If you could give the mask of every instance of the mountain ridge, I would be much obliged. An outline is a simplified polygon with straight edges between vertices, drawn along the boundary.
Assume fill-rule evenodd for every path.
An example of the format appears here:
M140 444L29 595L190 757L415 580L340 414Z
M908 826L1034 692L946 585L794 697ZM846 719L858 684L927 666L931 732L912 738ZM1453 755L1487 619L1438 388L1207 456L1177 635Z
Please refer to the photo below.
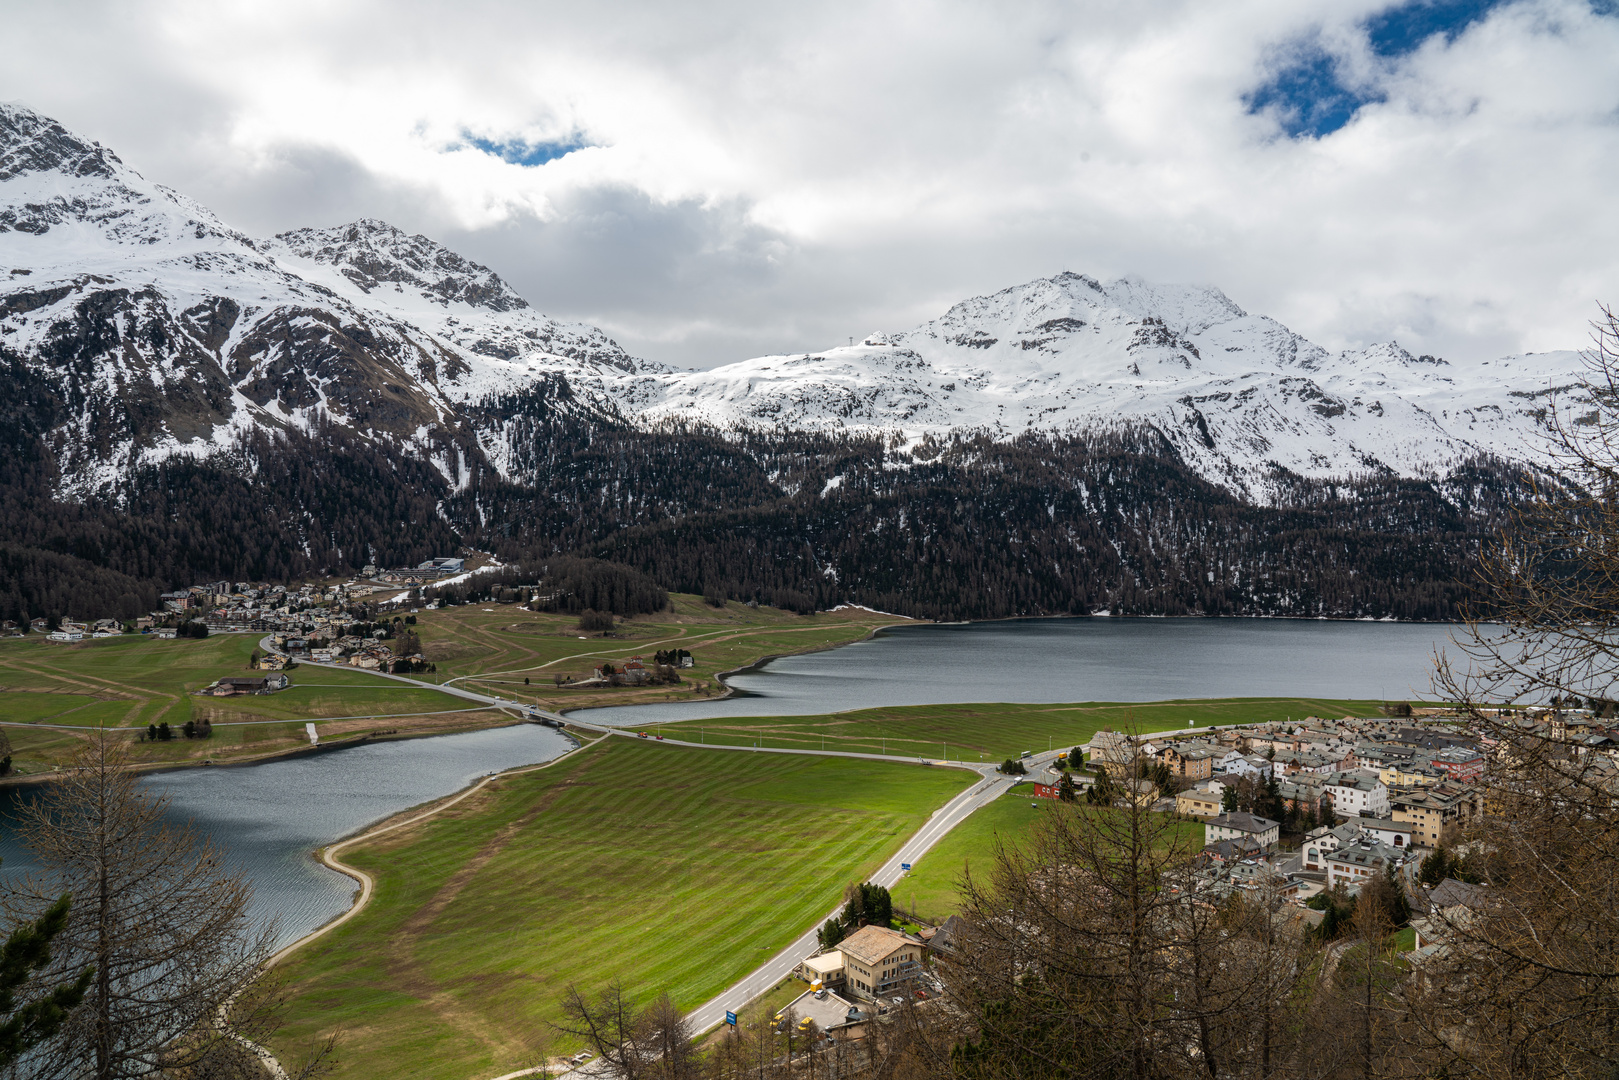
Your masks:
M1544 420L1546 372L1567 381L1574 354L1460 364L1413 356L1393 344L1333 355L1213 289L1063 273L961 301L922 326L819 352L757 358L704 371L678 371L631 355L598 328L546 317L487 266L375 218L255 240L38 113L3 105L0 127L0 379L0 614L142 614L161 590L202 580L280 580L418 561L470 545L527 566L558 554L606 559L650 573L662 587L813 611L847 601L926 618L1112 613L1447 618L1465 589L1457 578L1521 496L1520 450Z
M1406 477L1436 477L1480 453L1532 461L1550 391L1574 384L1579 355L1569 351L1459 365L1412 355L1393 342L1332 354L1267 316L1249 314L1217 288L1156 283L1132 275L1106 282L1071 270L958 302L939 317L909 331L873 334L857 345L755 358L704 370L681 371L632 357L599 328L545 317L490 268L375 218L251 239L181 193L146 181L112 152L29 110L0 105L0 260L11 273L0 287L0 343L45 371L52 351L95 354L102 378L79 382L67 397L143 392L151 407L129 421L120 446L115 419L78 415L79 429L99 432L93 449L63 437L63 490L96 491L137 465L177 453L217 454L249 428L309 427L316 410L397 451L424 455L457 486L480 457L509 480L516 455L500 423L470 421L469 405L565 380L578 401L649 426L672 418L734 432L746 428L897 433L905 444L955 431L1007 438L1026 431L1070 433L1128 425L1153 427L1200 474L1245 497L1266 500L1277 471L1321 479L1384 470ZM134 342L109 324L113 311L139 326ZM166 358L139 347L140 335L171 342Z

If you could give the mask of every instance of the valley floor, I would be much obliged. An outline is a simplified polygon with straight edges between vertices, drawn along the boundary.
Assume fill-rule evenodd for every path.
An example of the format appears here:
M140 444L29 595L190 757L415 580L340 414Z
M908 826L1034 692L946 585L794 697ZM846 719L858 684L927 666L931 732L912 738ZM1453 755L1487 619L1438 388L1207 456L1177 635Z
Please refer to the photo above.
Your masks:
M221 677L253 675L248 662L262 634L217 634L201 641L134 635L72 643L48 642L38 635L0 640L0 730L10 740L14 779L43 776L68 760L88 730L104 726L130 732L138 761L153 768L257 760L309 748L305 723L313 720L322 743L450 733L512 723L516 717L435 690L384 679L370 672L303 665L287 671L292 685L275 694L204 697L196 693ZM856 609L806 616L732 603L716 610L695 597L674 595L666 611L623 621L611 636L581 635L575 617L526 611L514 605L471 605L418 613L415 630L437 672L415 677L556 710L590 706L697 700L726 693L716 675L770 656L830 648L866 637L877 627L906 620ZM581 680L604 660L620 666L629 657L677 647L691 652L695 661L677 685L589 688L557 684L558 675ZM183 725L207 720L213 728L207 739L184 739ZM174 739L150 742L138 736L157 724L168 724Z
M276 1044L290 1053L327 1030L344 1033L339 1076L401 1075L454 1078L493 1075L533 1063L535 1055L569 1048L545 1036L570 985L591 993L617 979L639 997L667 990L681 1007L693 1007L752 971L839 902L845 884L864 880L941 805L974 781L961 771L851 759L724 754L609 737L550 768L501 779L438 817L348 850L343 859L377 879L376 894L366 911L283 962L295 996L290 1023Z

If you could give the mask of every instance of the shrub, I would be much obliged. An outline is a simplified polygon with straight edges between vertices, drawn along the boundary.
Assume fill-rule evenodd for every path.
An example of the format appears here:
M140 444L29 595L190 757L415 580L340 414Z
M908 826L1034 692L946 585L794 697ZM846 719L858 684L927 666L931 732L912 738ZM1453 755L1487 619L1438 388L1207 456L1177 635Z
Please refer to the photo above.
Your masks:
M588 609L581 614L577 628L586 632L611 632L614 628L614 619L612 614L608 612L599 612Z

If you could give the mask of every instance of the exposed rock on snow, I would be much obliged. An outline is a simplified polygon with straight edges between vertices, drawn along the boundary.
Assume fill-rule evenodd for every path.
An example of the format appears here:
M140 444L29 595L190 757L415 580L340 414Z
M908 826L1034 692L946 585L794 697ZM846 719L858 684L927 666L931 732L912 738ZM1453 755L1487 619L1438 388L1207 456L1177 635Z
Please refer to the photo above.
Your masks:
M1549 398L1577 381L1578 354L1561 352L1476 361L1414 357L1394 343L1333 355L1265 316L1249 315L1218 290L1064 274L963 301L935 320L905 333L875 334L856 346L749 360L706 371L680 372L633 358L598 328L546 318L491 271L429 240L374 220L250 240L183 195L146 180L111 153L27 109L0 104L0 360L18 365L55 403L51 440L66 491L93 492L133 468L176 454L225 453L248 431L310 426L323 417L400 451L428 458L455 486L466 484L478 460L509 476L529 431L499 404L540 393L652 424L676 417L718 426L901 432L911 446L922 435L975 430L1006 438L1027 431L1079 431L1126 424L1154 426L1205 477L1261 500L1275 467L1318 478L1389 469L1403 475L1440 475L1479 451L1510 458L1534 457Z

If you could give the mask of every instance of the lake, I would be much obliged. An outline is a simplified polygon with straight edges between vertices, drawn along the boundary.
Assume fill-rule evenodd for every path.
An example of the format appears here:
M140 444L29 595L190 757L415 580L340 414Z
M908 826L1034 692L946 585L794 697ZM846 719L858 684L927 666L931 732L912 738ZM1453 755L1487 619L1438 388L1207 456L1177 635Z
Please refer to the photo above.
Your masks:
M178 822L189 820L227 846L231 865L245 869L253 882L255 912L278 920L279 942L285 944L346 911L358 883L316 862L312 851L412 806L452 794L489 772L553 759L573 747L566 735L539 725L524 724L468 733L377 743L248 766L204 768L154 774L144 782L171 798L169 817ZM5 874L24 872L33 864L9 828L0 831L0 852ZM29 797L31 788L0 788L0 805L8 809L16 799Z
M941 625L906 625L879 632L875 637L831 651L779 659L760 669L725 680L740 696L711 701L577 710L578 719L620 727L728 716L818 714L881 706L983 702L1056 703L1088 701L1136 702L1183 698L1286 696L1404 700L1428 694L1433 650L1450 645L1451 624L1434 624L1267 619L1066 618Z
M708 702L583 711L580 718L630 726L715 716L813 714L884 705L973 702L1145 701L1174 698L1268 696L1404 699L1424 693L1431 650L1448 642L1449 627L1442 625L1242 619L1128 619L1096 618L899 627L837 650L779 660L729 682L746 696ZM380 743L249 766L195 769L152 775L146 782L171 797L171 816L213 834L254 881L256 911L278 918L281 942L289 942L348 909L355 882L316 863L311 851L412 806L451 794L488 772L551 760L572 746L560 732L533 724L477 732ZM29 858L7 829L0 828L4 874L26 871ZM0 810L28 794L27 788L0 788Z

